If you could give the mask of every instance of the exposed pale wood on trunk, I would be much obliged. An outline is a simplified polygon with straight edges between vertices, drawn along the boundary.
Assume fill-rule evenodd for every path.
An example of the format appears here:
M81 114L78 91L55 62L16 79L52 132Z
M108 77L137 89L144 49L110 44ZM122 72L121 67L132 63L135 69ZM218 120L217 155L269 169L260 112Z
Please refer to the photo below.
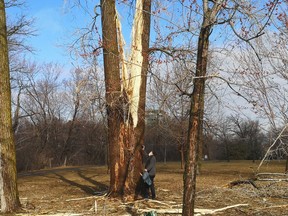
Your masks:
M151 0L137 0L132 34L132 42L131 53L129 58L129 63L127 67L129 73L130 83L129 81L130 86L126 90L129 103L129 112L128 116L131 136L130 143L126 146L130 150L130 154L127 159L129 162L127 169L127 179L124 190L126 195L133 195L135 199L139 191L139 186L141 179L139 173L143 171L141 150L144 143L145 115L146 93L146 84L148 68L148 58L150 34L150 22Z
M148 66L148 56L150 25L150 20L151 0L137 0L134 21L133 25L132 44L130 57L127 57L124 51L125 42L122 33L121 24L116 13L115 0L102 0L101 3L103 40L106 95L108 119L108 135L110 166L110 194L114 196L134 196L136 192L136 188L140 180L139 173L143 170L142 163L141 147L144 143L145 113L146 81Z

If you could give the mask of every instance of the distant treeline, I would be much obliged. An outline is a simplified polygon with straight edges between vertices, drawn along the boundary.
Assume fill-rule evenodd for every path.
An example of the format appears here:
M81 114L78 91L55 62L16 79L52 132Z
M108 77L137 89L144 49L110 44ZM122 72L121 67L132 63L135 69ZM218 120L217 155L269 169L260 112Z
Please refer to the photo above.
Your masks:
M94 122L81 119L65 122L57 118L47 119L38 122L37 124L27 120L21 120L15 133L17 157L17 166L19 171L39 169L58 166L69 165L102 165L107 164L107 133L105 121ZM205 128L205 133L201 157L210 160L256 160L261 158L264 154L270 142L267 135L261 132L259 125L257 121L229 121L230 126L223 130L219 130L220 126L212 128ZM157 161L180 161L182 147L186 144L187 136L187 121L179 122L172 118L150 119L146 123L145 143L146 151L154 149L157 153Z

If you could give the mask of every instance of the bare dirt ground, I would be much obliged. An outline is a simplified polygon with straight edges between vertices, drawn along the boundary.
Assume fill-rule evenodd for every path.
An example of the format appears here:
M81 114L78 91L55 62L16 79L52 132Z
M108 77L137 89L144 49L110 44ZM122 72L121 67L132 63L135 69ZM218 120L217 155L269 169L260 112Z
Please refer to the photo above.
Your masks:
M106 167L97 167L93 166L57 168L23 173L19 174L18 182L19 194L23 210L15 215L68 215L72 216L81 215L113 215L117 216L126 215L143 215L143 212L151 211L156 208L157 215L181 215L181 213L175 214L181 208L183 189L183 171L180 167L180 163L157 163L157 174L155 181L157 200L152 200L146 201L142 199L132 202L125 202L120 200L109 198L105 196L109 183L109 177ZM253 172L257 167L258 163L253 164L251 161L236 161L230 162L204 161L201 167L201 174L197 178L197 192L196 209L217 209L240 204L242 205L214 213L213 215L222 215L226 216L233 215L257 215L261 216L270 215L277 216L284 215L288 215L288 181L255 181L257 188L250 184L239 184L231 188L226 186L231 182L237 180L245 180L253 176ZM260 172L274 172L283 173L285 167L284 162L277 161L262 166Z

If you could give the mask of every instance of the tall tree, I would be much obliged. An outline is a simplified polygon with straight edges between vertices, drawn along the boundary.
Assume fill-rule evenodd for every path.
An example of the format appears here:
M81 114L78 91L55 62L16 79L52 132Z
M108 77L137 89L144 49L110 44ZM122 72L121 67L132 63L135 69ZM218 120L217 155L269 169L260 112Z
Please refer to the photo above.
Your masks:
M251 49L251 46L243 47L241 51L237 50L237 52L228 54L233 58L229 60L237 63L230 66L235 80L237 80L237 84L241 90L241 94L246 98L253 102L252 112L261 120L260 123L266 130L269 126L273 135L276 130L275 139L280 133L279 128L285 127L288 119L287 112L288 104L286 92L287 92L287 70L288 52L287 48L288 42L288 21L287 17L288 1L279 1L280 5L277 9L275 13L270 15L272 20L271 25L272 27L265 31L265 35L254 40L253 47L255 49ZM286 154L288 164L288 158L287 151L271 151L269 147L269 153L265 156L271 156L280 152ZM275 5L278 1L274 1L267 4L269 11L273 11ZM287 143L283 142L275 142L280 145L277 148L287 149ZM239 105L243 107L243 104L236 104L236 109L241 111L242 116L246 111L239 109ZM271 140L271 145L275 145L274 140ZM254 55L257 50L258 56ZM238 73L233 72L238 70Z
M211 1L207 0L202 0L202 21L198 38L196 68L195 75L193 81L193 91L191 95L191 101L190 116L188 132L188 144L186 148L184 180L183 209L183 215L187 216L194 215L195 190L196 188L196 175L198 158L201 158L201 152L203 140L203 127L204 105L205 83L207 76L208 55L210 38L212 31L216 25L228 23L230 26L234 34L241 40L253 47L251 40L261 36L265 28L268 24L272 14L278 3L278 0L268 2L264 8L266 11L265 16L263 13L264 20L259 14L259 12L254 11L254 2L243 2L239 3L234 1L222 0ZM239 27L240 33L236 31ZM259 24L255 25L255 20ZM240 19L235 14L239 15Z
M225 1L220 0L215 2L211 7L207 0L203 0L203 19L198 40L198 47L195 78L193 81L194 87L191 97L190 117L189 121L188 136L188 145L186 145L187 151L186 149L185 161L184 184L183 207L183 215L193 215L194 213L195 192L196 186L197 163L199 155L199 145L201 145L203 138L203 127L204 105L205 81L205 77L207 73L208 56L209 44L209 37L219 11L222 7L222 3Z
M1 50L0 57L0 122L0 187L1 212L12 212L16 210L20 207L20 203L18 195L17 182L16 157L15 150L14 136L12 127L11 106L11 95L10 82L9 65L8 50L7 33L6 20L5 7L4 0L0 0L0 46Z
M142 170L142 165L141 148L144 142L145 114L146 80L148 68L149 43L150 25L150 16L151 4L150 0L140 0L136 1L136 6L133 27L132 37L133 37L130 57L127 60L124 51L124 41L121 30L121 25L117 17L115 6L115 0L101 0L101 11L104 65L107 110L108 126L108 142L109 154L110 176L110 194L113 196L120 196L125 195L125 197L130 198L137 194L138 186L140 178L139 174Z
M130 84L126 88L127 96L128 94L130 127L132 137L127 144L128 148L132 150L126 159L128 166L127 180L125 186L125 194L127 195L131 194L136 195L139 191L140 177L139 172L143 171L141 150L144 143L145 116L146 96L146 89L147 77L149 62L149 52L150 28L151 0L136 0L136 6L133 27L133 34L131 52L129 60L128 74L123 79L127 78L130 74Z
M105 76L106 96L107 110L108 132L109 165L110 173L110 192L114 194L120 194L122 190L124 183L124 179L119 177L124 175L123 166L124 166L122 156L123 152L119 152L125 148L119 145L120 126L123 119L123 112L120 101L121 99L120 68L119 53L117 36L115 0L101 0L102 24L103 46L104 68Z

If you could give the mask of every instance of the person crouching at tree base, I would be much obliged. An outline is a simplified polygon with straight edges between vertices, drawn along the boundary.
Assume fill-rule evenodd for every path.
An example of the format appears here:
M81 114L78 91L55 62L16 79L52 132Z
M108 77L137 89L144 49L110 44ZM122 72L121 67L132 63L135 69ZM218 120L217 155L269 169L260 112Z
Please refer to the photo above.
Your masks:
M154 180L156 173L156 154L154 150L149 152L148 157L145 164L145 168L142 177L144 181L144 198L147 199L149 198L149 188L151 191L151 198L154 199L156 198L154 182ZM147 154L146 151L145 153Z

